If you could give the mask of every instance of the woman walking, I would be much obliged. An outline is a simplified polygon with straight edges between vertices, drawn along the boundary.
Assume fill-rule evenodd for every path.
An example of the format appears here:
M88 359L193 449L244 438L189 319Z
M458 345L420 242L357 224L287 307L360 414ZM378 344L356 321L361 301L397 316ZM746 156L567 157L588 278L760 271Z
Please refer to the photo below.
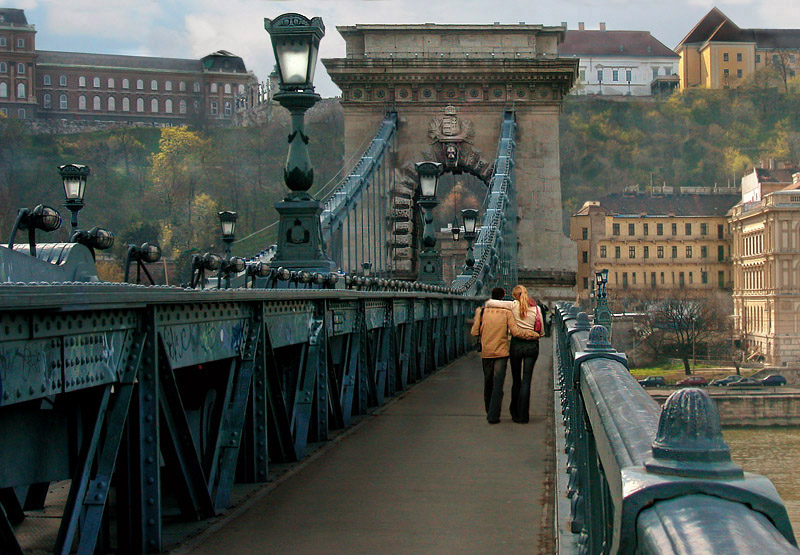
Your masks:
M519 423L527 423L529 419L530 393L533 371L539 352L539 344L538 339L524 339L512 336L510 343L510 364L512 377L511 400L510 411L513 421ZM491 300L486 303L486 307L510 308L519 329L535 332L537 337L541 336L543 331L543 324L541 312L535 300L531 299L525 286L517 284L512 291L513 301Z

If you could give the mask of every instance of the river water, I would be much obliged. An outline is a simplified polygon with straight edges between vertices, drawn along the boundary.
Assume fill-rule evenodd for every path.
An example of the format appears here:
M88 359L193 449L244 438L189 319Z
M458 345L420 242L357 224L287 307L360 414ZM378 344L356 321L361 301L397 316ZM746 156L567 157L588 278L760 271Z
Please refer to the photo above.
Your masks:
M745 428L725 427L722 434L731 448L732 459L747 471L764 475L772 481L786 506L796 537L800 537L800 473L798 473L798 460L800 460L800 427L751 427Z

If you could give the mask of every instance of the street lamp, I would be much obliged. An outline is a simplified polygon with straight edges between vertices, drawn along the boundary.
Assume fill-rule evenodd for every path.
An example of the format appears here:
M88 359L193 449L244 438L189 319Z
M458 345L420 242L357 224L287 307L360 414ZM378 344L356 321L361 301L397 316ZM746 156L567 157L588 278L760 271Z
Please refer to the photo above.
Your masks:
M454 219L453 223L451 227L451 231L453 239L454 242L458 242L460 237L460 233L461 229L459 223L458 225L457 219L454 218Z
M192 260L192 278L190 286L192 289L199 285L202 290L205 286L205 271L219 271L224 260L219 255L211 253L206 253L203 255L193 255Z
M418 204L422 210L424 225L422 241L422 251L419 256L420 266L418 282L434 284L443 284L440 254L435 248L436 244L436 239L433 221L433 210L440 203L436 198L439 177L443 171L441 163L427 161L415 164L419 182L419 193Z
M60 214L53 208L41 204L32 209L24 208L19 210L8 242L8 248L13 250L16 234L19 229L27 229L29 233L29 248L31 256L36 256L35 233L36 228L46 232L54 231L60 228L62 221Z
M474 209L462 209L462 218L464 226L464 236L467 242L466 263L464 270L466 274L472 274L473 272L475 262L472 245L477 237L477 228L478 210Z
M611 328L612 316L607 303L607 295L608 269L595 271L596 285L597 283L596 303L594 309L594 323L603 326L608 330L610 338Z
M71 224L72 230L75 231L78 225L77 215L84 205L84 197L87 178L90 173L90 168L85 165L73 164L59 165L59 172L61 176L64 189L65 199L65 206L72 213Z
M287 269L317 271L325 273L335 270L335 263L325 254L320 225L321 204L308 193L313 183L313 171L307 145L309 139L304 130L304 113L321 98L314 90L313 83L319 44L326 30L320 17L310 19L298 13L286 13L272 20L265 18L264 25L270 35L278 69L280 92L272 97L291 113L292 132L289 136L289 147L284 175L285 184L291 192L283 201L275 204L280 216L278 246L273 262Z
M228 257L231 251L231 245L235 238L235 230L237 218L238 217L237 212L229 211L222 211L217 213L220 221L222 234L222 239L225 244L225 252Z
M137 264L137 271L136 284L141 283L141 272L143 271L150 281L151 285L155 285L155 282L150 272L144 264L157 262L161 257L161 251L158 245L146 242L139 246L132 244L128 245L125 263L125 267L124 282L128 283L129 277L130 263L134 260Z
M245 271L246 267L246 262L243 257L227 257L220 263L219 273L217 283L217 289L221 288L222 277L224 277L226 289L230 287L230 274L238 274Z

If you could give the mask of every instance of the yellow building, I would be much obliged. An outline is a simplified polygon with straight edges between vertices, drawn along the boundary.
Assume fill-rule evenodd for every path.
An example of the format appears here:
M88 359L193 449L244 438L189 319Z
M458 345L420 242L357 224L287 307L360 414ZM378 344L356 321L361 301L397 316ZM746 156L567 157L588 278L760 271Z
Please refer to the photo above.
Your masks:
M786 79L793 77L800 68L800 29L741 29L717 8L713 8L687 35L674 50L680 55L679 69L680 85L682 89L697 87L716 89L723 88L735 88L752 76L758 69L773 68L780 77Z
M734 317L738 335L742 339L749 358L762 358L768 364L779 366L797 366L800 362L800 174L795 173L793 183L778 191L749 193L750 200L744 199L730 211L729 221L733 238L732 248Z
M726 213L740 198L729 189L685 188L682 193L674 194L671 188L663 187L656 192L612 194L597 201L588 201L570 220L570 235L578 249L577 298L588 298L592 290L595 271L609 268L608 290L610 295L627 291L654 291L658 293L681 288L712 291L729 290L732 286L730 243Z

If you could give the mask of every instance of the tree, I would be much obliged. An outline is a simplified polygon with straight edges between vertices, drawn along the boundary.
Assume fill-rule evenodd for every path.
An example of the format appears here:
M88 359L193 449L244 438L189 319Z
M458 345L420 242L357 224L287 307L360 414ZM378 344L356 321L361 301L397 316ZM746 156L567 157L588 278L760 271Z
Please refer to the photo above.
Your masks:
M795 56L784 50L773 51L769 64L775 72L783 86L785 94L789 92L789 85L788 87L789 78L794 76L794 71L791 66L792 60L790 59Z

